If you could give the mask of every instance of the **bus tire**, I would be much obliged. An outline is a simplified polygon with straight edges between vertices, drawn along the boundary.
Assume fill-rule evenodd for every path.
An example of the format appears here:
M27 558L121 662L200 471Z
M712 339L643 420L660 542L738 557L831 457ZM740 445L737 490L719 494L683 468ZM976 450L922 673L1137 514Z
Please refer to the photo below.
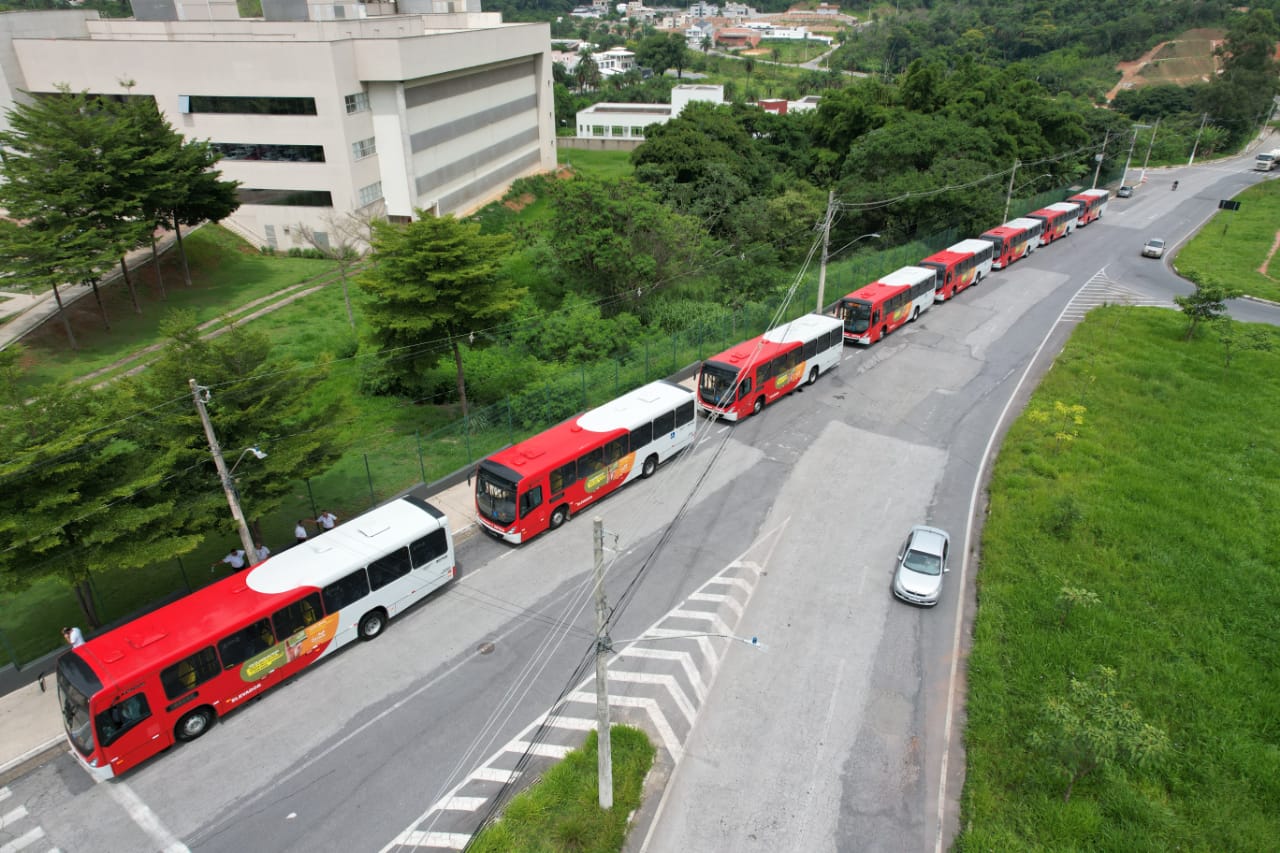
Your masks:
M757 415L762 411L765 406L765 398L762 396L757 397L753 405L752 414Z
M358 625L358 633L361 640L372 640L381 634L385 628L387 620L386 612L379 608L362 615Z
M559 528L569 519L570 513L567 505L562 505L555 508L552 512L549 521L549 529L554 530Z
M918 307L914 307L910 320L913 324L918 318L920 312Z
M205 733L211 726L215 718L213 710L206 706L194 710L182 716L175 726L174 733L175 739L182 742L188 742L196 739Z
M814 366L811 370L809 376L807 385L811 385L815 384L819 377L819 370L817 366Z
M642 466L641 476L646 479L652 476L655 472L658 465L658 458L656 454L652 454L645 459Z

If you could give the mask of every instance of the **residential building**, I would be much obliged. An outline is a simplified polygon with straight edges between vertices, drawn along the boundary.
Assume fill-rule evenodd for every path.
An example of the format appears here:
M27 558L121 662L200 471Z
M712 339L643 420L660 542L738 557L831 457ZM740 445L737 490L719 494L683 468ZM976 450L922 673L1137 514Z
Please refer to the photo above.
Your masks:
M298 225L328 234L327 220L361 210L408 221L418 208L441 214L465 214L502 195L513 179L553 168L556 163L548 24L505 24L499 14L480 12L479 0L398 0L398 14L378 14L392 5L296 0L262 0L264 18L239 19L234 0L133 0L134 19L103 20L84 10L0 14L0 98L12 102L24 92L53 93L61 86L97 94L153 97L167 120L183 135L211 141L224 158L218 165L225 177L239 181L241 206L227 224L256 244L285 248L301 244Z
M577 137L582 138L603 138L633 140L643 140L646 127L655 124L665 124L680 113L690 102L703 101L718 104L723 102L723 85L687 84L673 87L670 104L613 103L604 102L595 104L577 113Z

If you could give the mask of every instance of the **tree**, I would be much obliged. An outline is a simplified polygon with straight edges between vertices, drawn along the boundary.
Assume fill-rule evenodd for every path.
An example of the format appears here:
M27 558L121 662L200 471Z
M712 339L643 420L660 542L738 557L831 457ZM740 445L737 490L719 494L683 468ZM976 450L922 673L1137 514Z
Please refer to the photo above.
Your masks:
M182 225L194 226L202 222L218 222L233 213L239 206L237 191L240 182L223 180L218 172L212 169L220 157L207 141L187 140L182 144L175 171L177 193L166 201L170 224L175 233L183 268L185 284L189 287L192 283L181 230Z
M58 95L38 97L15 106L8 114L10 130L0 133L0 146L4 151L0 172L0 206L21 226L0 232L6 242L0 248L7 270L34 286L54 288L60 309L63 303L56 287L67 282L92 286L106 327L111 328L96 285L103 271L136 242L137 228L134 190L140 182L142 150L122 104L63 89ZM63 316L72 347L77 345Z
M403 225L379 221L373 223L371 264L359 277L360 285L374 298L367 311L374 339L383 350L383 363L397 378L402 389L414 389L421 370L436 365L446 349L452 352L456 370L457 388L463 415L468 414L461 348L463 340L474 345L477 334L509 320L525 291L498 274L502 258L510 251L514 240L507 234L482 234L480 224L418 211L415 221Z
M598 87L601 79L601 75L597 62L587 53L583 53L574 69L574 78L580 92L594 89Z
M1141 767L1159 758L1169 750L1168 736L1164 731L1143 721L1141 714L1116 695L1116 671L1100 665L1089 679L1083 680L1071 679L1067 697L1051 697L1045 702L1043 727L1031 735L1031 745L1050 754L1069 778L1062 799L1068 802L1076 784L1082 779L1097 770L1112 767Z
M673 33L648 36L636 48L636 60L639 65L652 68L655 74L660 75L670 68L677 69L677 77L681 76L685 63L686 42L682 35Z
M1221 317L1215 321L1219 339L1224 349L1224 371L1229 369L1235 356L1247 351L1271 352L1275 347L1275 338L1269 328L1254 326L1246 328L1229 317Z
M349 272L360 260L364 250L370 243L372 236L372 223L382 217L384 205L379 202L369 210L341 215L331 212L322 217L327 230L318 232L308 225L300 223L296 226L305 241L315 249L335 262L339 270L346 311L350 327L355 330L354 315L348 285Z
M1226 301L1241 296L1241 291L1214 280L1194 283L1195 290L1192 294L1184 296L1175 296L1174 301L1187 318L1188 323L1184 336L1185 341L1192 340L1200 323L1214 321L1226 316Z

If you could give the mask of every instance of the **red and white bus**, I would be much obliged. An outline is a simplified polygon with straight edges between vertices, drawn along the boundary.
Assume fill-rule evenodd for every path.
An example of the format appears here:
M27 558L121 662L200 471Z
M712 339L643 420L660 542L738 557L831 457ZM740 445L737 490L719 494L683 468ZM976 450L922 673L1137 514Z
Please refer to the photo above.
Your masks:
M489 456L477 465L475 489L477 516L483 530L515 545L524 542L546 530L558 528L578 511L634 479L651 476L659 465L692 443L696 427L694 392L668 381L657 381L632 391L612 401Z
M358 637L367 640L381 634L389 619L454 578L455 565L452 536L443 512L412 496L396 500L244 570L89 640L59 657L55 668L61 713L72 751L97 779L107 779L131 768L175 743L198 738L220 717Z
M1028 218L1040 220L1043 224L1039 240L1039 245L1044 246L1073 232L1077 226L1078 217L1082 208L1077 202L1058 202L1027 214Z
M947 251L969 254L973 256L974 277L972 284L977 284L991 274L994 251L994 247L990 241L973 238L964 240L949 247Z
M992 242L994 249L992 263L994 269L1002 269L1032 252L1038 244L1043 225L1040 220L1025 218L1017 218L981 234L978 238Z
M907 322L912 322L935 301L937 277L935 269L918 266L910 266L901 268L846 296L840 301L839 312L843 320L845 340L866 345L874 343Z
M980 280L982 276L990 272L993 248L990 242L978 240L967 240L932 255L920 262L919 266L933 269L937 272L936 302L946 301Z
M735 421L761 411L765 406L799 387L802 381L812 385L819 376L838 365L843 354L841 319L821 314L808 314L742 343L704 362L698 376L698 404L701 409L713 416Z
M1075 202L1081 206L1078 222L1078 226L1082 227L1101 217L1105 211L1111 193L1105 189L1089 189L1068 198L1066 202Z

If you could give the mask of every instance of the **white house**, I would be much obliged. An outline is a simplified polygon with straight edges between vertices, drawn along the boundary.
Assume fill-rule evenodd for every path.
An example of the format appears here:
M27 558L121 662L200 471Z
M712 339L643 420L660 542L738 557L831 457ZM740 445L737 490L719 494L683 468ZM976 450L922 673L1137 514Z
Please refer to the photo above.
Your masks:
M714 103L723 103L723 86L690 84L673 87L670 104L598 103L577 113L577 136L581 138L643 139L645 128L653 124L665 124L680 113L690 102L703 101Z
M399 14L375 14L388 6L296 0L263 0L264 18L240 19L234 0L133 0L134 19L102 19L88 11L13 12L0 15L0 106L7 107L25 92L54 93L63 85L97 94L151 97L174 128L192 138L209 139L222 154L222 175L240 182L240 207L227 224L260 246L301 246L296 227L302 223L324 234L326 217L375 207L394 219L408 220L419 207L441 213L466 213L501 195L515 178L554 168L555 148L548 24L503 24L500 14L480 12L479 0L398 0Z

